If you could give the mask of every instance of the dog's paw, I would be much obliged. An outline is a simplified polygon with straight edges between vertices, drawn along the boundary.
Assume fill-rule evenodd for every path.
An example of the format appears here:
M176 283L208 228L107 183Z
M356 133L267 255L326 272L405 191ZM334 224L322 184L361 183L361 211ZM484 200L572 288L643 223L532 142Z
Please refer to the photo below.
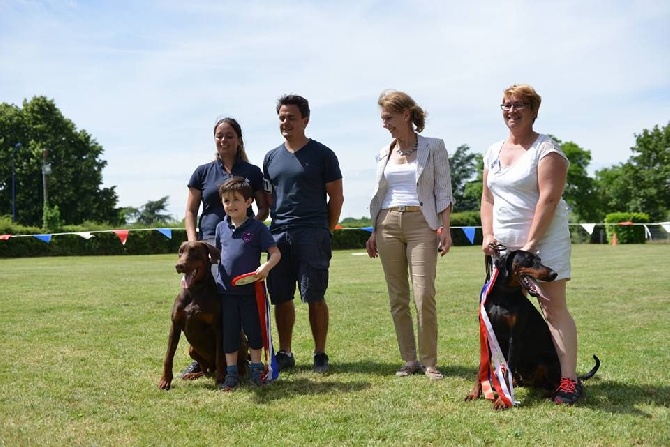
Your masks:
M466 395L464 399L465 401L469 401L476 400L480 398L482 393L482 387L478 380L477 382L472 389L470 393Z
M495 399L493 405L494 410L504 410L512 407L510 406L509 406L499 397Z
M186 380L196 380L204 376L204 373L200 372L196 373L191 373L183 374L181 377L181 379Z

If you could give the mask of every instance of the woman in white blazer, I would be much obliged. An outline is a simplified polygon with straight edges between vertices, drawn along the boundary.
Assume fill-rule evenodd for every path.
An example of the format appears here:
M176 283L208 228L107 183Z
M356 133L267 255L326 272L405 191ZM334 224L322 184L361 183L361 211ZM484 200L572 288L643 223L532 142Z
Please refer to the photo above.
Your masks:
M437 322L435 281L438 249L442 256L449 251L452 243L450 235L450 216L453 204L448 154L443 140L418 135L424 129L426 113L408 94L397 91L384 91L378 99L383 127L389 131L393 140L382 148L378 160L375 191L370 204L373 231L365 246L370 258L380 257L387 282L391 313L395 328L401 358L405 363L395 374L402 377L422 372L430 379L437 380L444 378L437 368ZM418 325L416 339L410 307L410 287L408 276L411 282ZM438 228L442 228L438 240Z

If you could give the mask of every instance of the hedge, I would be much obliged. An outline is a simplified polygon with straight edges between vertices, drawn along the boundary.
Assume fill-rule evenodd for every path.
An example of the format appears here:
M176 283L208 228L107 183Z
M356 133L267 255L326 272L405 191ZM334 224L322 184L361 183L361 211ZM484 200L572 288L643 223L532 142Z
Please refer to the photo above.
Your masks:
M646 239L645 230L643 225L633 225L639 223L644 224L649 223L650 219L648 214L640 213L618 212L609 214L605 217L606 231L608 241L612 241L615 234L618 244L632 244L645 243Z

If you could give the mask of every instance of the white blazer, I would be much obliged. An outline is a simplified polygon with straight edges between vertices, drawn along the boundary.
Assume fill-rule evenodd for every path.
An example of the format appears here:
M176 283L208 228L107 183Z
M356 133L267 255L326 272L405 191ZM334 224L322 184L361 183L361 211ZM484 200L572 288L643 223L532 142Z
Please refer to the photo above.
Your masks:
M440 214L453 203L450 169L448 154L443 140L438 138L428 138L417 134L417 164L416 177L417 191L422 213L431 229L437 230L441 225ZM395 140L382 148L378 156L375 190L369 206L373 229L376 228L377 220L384 199L388 190L388 182L384 175L384 171L389 159L391 148Z

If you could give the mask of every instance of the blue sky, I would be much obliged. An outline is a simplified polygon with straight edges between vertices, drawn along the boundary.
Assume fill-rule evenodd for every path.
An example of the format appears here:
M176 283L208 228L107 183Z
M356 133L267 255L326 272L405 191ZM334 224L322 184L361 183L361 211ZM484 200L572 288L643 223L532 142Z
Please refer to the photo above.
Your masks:
M195 167L214 158L212 126L217 115L231 115L240 121L251 162L261 165L264 153L281 143L275 111L275 100L284 93L299 93L310 100L312 113L307 135L331 147L338 154L344 176L345 198L343 217L364 217L373 187L374 156L390 136L381 126L376 100L381 91L390 87L408 92L429 113L424 135L443 138L450 152L463 143L478 153L507 135L498 106L503 89L513 83L532 83L544 99L535 129L590 150L593 158L590 172L628 160L635 134L670 121L670 1L539 1L535 0L450 2L444 1L296 1L292 2L191 0L137 1L0 0L0 101L18 105L38 94L53 99L65 116L92 135L104 147L104 186L116 186L120 206L136 206L169 195L169 212L179 219L184 218L186 183Z

